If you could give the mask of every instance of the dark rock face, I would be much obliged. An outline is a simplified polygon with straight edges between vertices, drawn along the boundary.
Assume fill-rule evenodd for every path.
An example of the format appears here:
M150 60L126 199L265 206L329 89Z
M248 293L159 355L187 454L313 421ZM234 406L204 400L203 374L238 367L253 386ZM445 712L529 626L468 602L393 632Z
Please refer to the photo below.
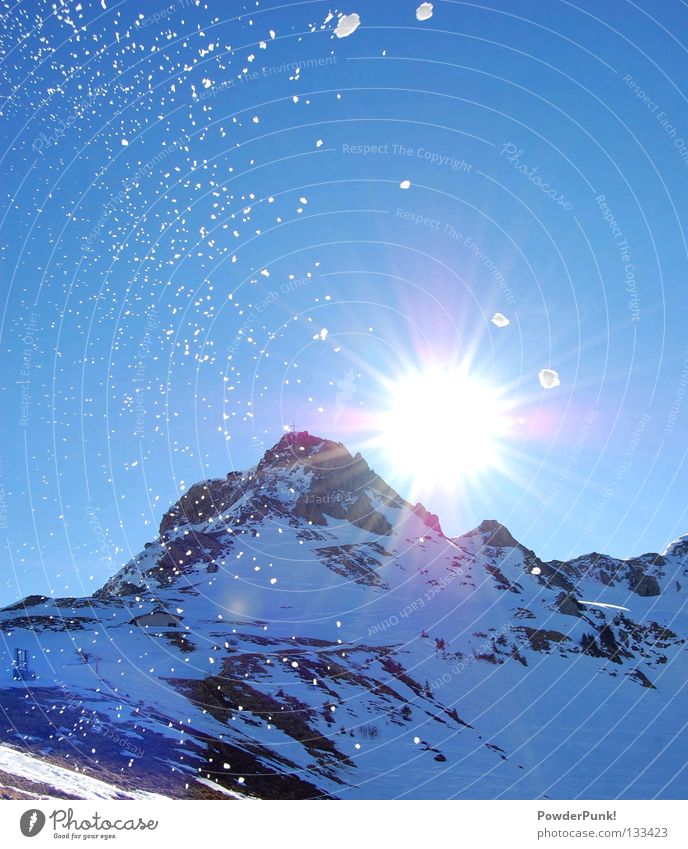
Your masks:
M172 506L163 517L160 526L160 533L161 537L180 525L206 522L210 518L218 515L225 511L241 497L244 491L242 484L246 480L243 474L239 472L230 472L225 479L213 479L192 486L177 503Z
M274 502L266 493L266 483L275 472L300 465L312 475L308 493L303 493L291 511L294 516L305 519L315 525L326 525L328 517L350 522L377 535L388 535L392 527L382 514L375 510L367 490L371 490L382 497L386 503L402 506L405 502L367 464L360 454L352 456L342 444L312 436L307 432L291 432L284 435L274 447L267 450L253 473L230 472L225 479L213 479L195 485L164 515L160 527L160 535L164 539L177 528L186 524L199 524L222 514L248 493L247 513L258 516L268 508L284 514L284 506Z
M665 552L665 555L670 555L676 557L688 558L688 536L684 536L672 543Z
M498 567L494 565L486 564L485 567L485 571L493 577L497 585L500 589L509 591L517 594L522 592L522 588L520 584L509 581Z
M656 689L656 687L640 669L636 669L631 672L627 674L632 678L636 680L644 687L650 689Z
M38 595L30 595L17 602L2 609L3 612L7 612L14 611L36 606L43 603L48 600L48 596Z
M485 520L478 526L477 531L486 534L490 534L486 544L497 547L519 547L519 543L511 534L506 527L494 520Z
M328 517L349 522L376 535L387 535L393 530L386 518L374 508L370 495L370 491L380 496L386 504L401 505L405 502L368 465L360 455L353 456L342 444L314 437L306 432L285 434L277 445L267 452L257 467L256 476L258 480L275 470L295 465L302 465L312 476L308 491L302 494L293 510L293 514L317 525L325 525Z
M629 586L632 591L643 597L648 597L660 595L660 587L657 578L651 575L647 575L640 569L636 567L630 570L629 577Z
M160 559L157 566L149 570L145 575L157 580L159 584L163 585L172 581L175 576L181 574L194 564L199 562L212 563L215 557L221 555L224 550L223 546L213 535L202 533L189 533L166 544L165 553Z
M574 589L574 585L568 577L564 574L563 569L558 569L547 563L540 563L541 572L541 576L548 585L558 587L570 593Z
M146 587L142 585L138 585L125 581L114 581L111 579L100 589L93 596L97 598L107 598L111 596L122 597L137 595L145 592Z
M266 451L257 468L257 473L302 464L308 468L315 466L322 468L329 467L339 468L353 462L353 458L342 444L310 435L307 431L302 432L291 432L284 434L277 444Z
M371 487L385 497L402 504L404 500L376 474L359 454L352 456L343 444L312 436L307 432L285 434L275 447L267 451L257 467L256 476L258 480L268 472L300 464L308 472L314 473L310 491L316 497L338 492L356 494L366 487Z
M378 543L374 542L365 545L353 544L344 544L340 546L325 546L315 550L322 558L323 563L335 573L362 585L386 588L387 586L380 578L376 571L382 566L383 559L394 556ZM377 557L371 555L371 551L375 553Z
M551 643L563 643L570 640L567 636L557 631L548 629L535 629L525 626L518 626L516 630L524 634L534 651L549 651L551 648Z
M375 535L381 536L390 534L392 530L392 526L385 517L374 509L372 503L367 495L362 495L356 499L349 510L348 519L353 524Z
M439 517L435 514L429 512L421 503L417 503L413 508L414 511L430 529L442 536L445 536L441 527Z
M573 594L564 592L559 594L555 602L557 609L563 614L573 616L580 617L583 609Z
M594 552L557 565L575 580L583 578L593 578L608 586L612 586L619 582L626 583L632 591L642 596L654 596L660 594L659 578L663 577L666 560L661 554L647 554L628 560L622 560Z

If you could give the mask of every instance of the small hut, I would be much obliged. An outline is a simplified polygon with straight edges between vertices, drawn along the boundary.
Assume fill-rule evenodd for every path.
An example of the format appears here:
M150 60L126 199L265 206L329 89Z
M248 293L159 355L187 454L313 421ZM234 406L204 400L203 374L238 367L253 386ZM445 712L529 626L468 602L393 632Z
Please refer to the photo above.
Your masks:
M160 607L151 611L134 617L129 623L130 624L145 628L156 628L164 630L179 628L183 618Z

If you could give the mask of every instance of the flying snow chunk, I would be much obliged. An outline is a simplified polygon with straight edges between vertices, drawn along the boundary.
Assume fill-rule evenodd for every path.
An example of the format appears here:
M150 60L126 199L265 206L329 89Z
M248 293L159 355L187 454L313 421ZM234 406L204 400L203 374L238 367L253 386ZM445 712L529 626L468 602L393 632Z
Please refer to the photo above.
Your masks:
M591 601L587 601L580 599L582 600L578 600L580 604L590 605L602 608L609 609L615 609L630 612L629 608L618 605L607 603Z
M411 185L411 184L410 180L404 180L400 182L400 188L404 190L409 189Z
M537 566L536 566L531 569L531 574L536 575L536 576L541 574L541 568Z
M508 326L510 324L510 320L505 316L498 312L493 315L491 321L496 327L501 328Z
M420 4L416 10L416 17L418 21L425 21L431 18L433 14L433 3L425 2Z
M560 385L560 380L559 375L555 370L549 369L541 369L538 374L538 378L541 386L545 389L551 389Z
M319 333L319 338L323 341L325 341L327 337L329 332L327 328L322 328Z
M122 146L128 146L129 143L127 139L123 138L122 137L121 142Z
M340 17L336 27L334 33L337 38L342 38L350 36L360 25L360 17L356 12L348 15L343 15Z

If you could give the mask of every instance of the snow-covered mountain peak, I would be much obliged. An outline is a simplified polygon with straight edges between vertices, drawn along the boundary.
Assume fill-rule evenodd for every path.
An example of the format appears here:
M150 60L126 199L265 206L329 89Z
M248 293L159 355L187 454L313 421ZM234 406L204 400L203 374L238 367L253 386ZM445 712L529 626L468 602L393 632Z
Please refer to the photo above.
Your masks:
M643 792L684 794L685 782L673 766L670 744L685 725L684 681L688 571L682 557L645 554L624 561L594 553L566 561L542 561L496 520L485 520L472 531L450 540L424 506L407 502L344 445L304 433L287 433L251 469L195 484L164 514L159 535L91 597L58 599L36 594L0 611L1 661L11 682L0 694L21 734L44 739L52 767L75 763L73 747L81 744L80 765L98 752L98 777L126 774L143 789L161 792L160 772L173 762L170 796L242 791L262 797L380 796L575 796L632 794L622 776L658 750L646 731L661 735L661 758L654 772L641 773ZM24 745L9 726L0 730L0 744ZM606 776L609 746L619 753L620 767ZM23 678L13 652L28 651L28 668ZM593 752L592 758L575 767L580 752ZM36 705L42 706L43 726L37 730ZM679 553L688 540L682 537L671 550ZM669 790L665 775L678 776Z
M357 545L388 545L391 536L420 537L432 532L444 538L438 519L420 504L412 506L375 473L359 453L352 455L343 444L301 432L289 432L266 452L258 464L247 471L232 471L224 478L210 479L193 485L163 516L158 540L149 543L143 551L108 581L99 593L104 596L137 596L152 586L167 586L182 578L186 579L200 567L212 572L225 565L241 538L263 539L273 536L280 547L295 536L299 545L306 539L349 543L349 538Z
M668 545L663 552L663 557L671 557L688 558L688 534L681 536Z
M500 548L520 548L521 544L516 540L507 528L496 520L488 519L482 521L479 526L463 535L460 539L475 537L481 537L482 544Z
M326 524L326 517L367 523L374 533L385 534L389 532L388 524L379 517L372 502L400 507L407 503L373 471L359 454L352 455L343 444L312 435L307 432L288 432L264 454L257 466L244 472L232 471L224 478L207 480L193 486L167 511L160 525L160 537L165 539L185 525L197 525L223 519L229 510L246 509L251 517L267 511L280 515L290 514L318 525Z
M327 439L312 435L308 431L296 432L291 431L284 434L277 444L266 451L257 468L259 472L267 469L282 468L297 465L310 466L311 464L320 467L329 465L336 467L353 463L354 459L342 444Z

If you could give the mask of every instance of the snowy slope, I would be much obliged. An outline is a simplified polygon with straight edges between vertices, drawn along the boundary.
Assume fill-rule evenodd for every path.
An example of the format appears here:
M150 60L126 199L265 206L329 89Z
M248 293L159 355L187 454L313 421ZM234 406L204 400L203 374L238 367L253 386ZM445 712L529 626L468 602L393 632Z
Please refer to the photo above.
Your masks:
M47 760L34 757L23 751L4 745L0 746L0 798L26 798L39 794L41 798L114 799L147 799L164 798L157 794L134 790L127 792L117 787L77 771L64 768Z
M8 682L15 647L28 648L36 680L8 683L2 689L2 739L48 757L68 758L89 770L168 796L233 793L267 797L314 798L685 797L686 632L687 543L682 539L664 553L620 561L594 554L566 563L543 563L493 520L457 539L446 538L436 517L406 502L342 445L302 433L286 435L252 470L195 485L162 519L159 536L90 599L29 598L0 612L3 637L0 665Z

